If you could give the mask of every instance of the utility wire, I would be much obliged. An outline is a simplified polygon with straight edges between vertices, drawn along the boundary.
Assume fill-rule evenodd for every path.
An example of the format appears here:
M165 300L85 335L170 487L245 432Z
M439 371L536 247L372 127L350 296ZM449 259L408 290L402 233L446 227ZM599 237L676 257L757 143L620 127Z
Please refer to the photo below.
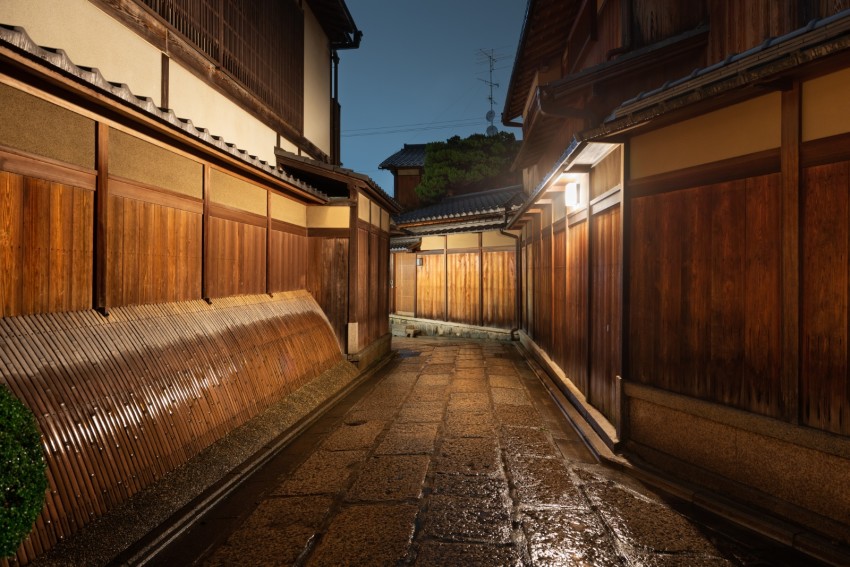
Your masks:
M412 124L407 125L389 126L373 128L367 128L355 130L347 130L340 135L343 137L355 137L372 136L396 133L435 130L447 129L477 125L481 123L481 119L467 119L459 121L452 121Z

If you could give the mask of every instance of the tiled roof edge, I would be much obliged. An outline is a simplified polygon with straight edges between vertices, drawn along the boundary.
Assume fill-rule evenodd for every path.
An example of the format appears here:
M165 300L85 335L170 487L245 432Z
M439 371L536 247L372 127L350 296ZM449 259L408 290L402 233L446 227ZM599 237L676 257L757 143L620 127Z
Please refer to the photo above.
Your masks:
M90 68L74 64L63 50L42 47L36 44L22 27L0 24L0 41L27 55L78 79L87 84L107 93L125 103L181 131L266 173L324 200L328 199L327 195L306 183L278 170L273 166L231 143L224 141L222 137L210 134L208 130L194 126L191 120L177 117L172 109L160 109L150 97L142 97L134 95L126 84L108 82L97 68Z

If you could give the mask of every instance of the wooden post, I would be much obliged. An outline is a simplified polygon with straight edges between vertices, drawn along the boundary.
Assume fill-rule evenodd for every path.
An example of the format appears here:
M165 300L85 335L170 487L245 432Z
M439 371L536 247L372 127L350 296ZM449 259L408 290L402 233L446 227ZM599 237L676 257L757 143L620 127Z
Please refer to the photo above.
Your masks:
M109 283L107 266L108 258L108 223L109 185L108 179L109 173L109 125L98 121L96 133L96 147L97 175L94 214L94 224L93 293L93 307L103 315L108 317L108 287Z
M781 254L782 350L781 384L783 417L793 424L799 423L800 331L799 319L800 307L800 250L799 227L800 197L801 88L800 82L795 81L790 89L782 92L781 159L782 186L781 191L781 216L782 250Z

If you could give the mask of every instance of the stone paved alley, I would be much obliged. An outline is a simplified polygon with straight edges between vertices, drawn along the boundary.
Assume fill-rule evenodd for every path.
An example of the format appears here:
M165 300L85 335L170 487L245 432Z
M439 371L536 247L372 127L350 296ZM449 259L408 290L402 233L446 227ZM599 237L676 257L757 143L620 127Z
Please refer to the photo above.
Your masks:
M242 489L152 560L154 564L253 565L684 565L694 566L778 564L768 552L743 548L685 518L631 478L598 464L549 398L544 387L513 344L423 337L414 339L394 339L395 360L341 402ZM783 554L789 565L799 560Z

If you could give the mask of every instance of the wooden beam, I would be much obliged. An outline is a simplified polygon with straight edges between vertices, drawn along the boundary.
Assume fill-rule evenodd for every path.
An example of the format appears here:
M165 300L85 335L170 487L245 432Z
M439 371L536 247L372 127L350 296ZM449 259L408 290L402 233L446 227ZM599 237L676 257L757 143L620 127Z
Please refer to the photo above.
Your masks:
M271 283L271 268L272 264L271 259L272 239L271 196L271 191L267 189L267 200L266 207L267 211L266 218L265 260L266 277L265 280L265 290L268 295L272 296Z
M800 239L799 235L801 190L800 182L801 114L801 85L796 81L792 88L782 92L781 159L782 186L781 191L781 253L782 351L781 384L783 417L792 424L799 424L800 328Z

